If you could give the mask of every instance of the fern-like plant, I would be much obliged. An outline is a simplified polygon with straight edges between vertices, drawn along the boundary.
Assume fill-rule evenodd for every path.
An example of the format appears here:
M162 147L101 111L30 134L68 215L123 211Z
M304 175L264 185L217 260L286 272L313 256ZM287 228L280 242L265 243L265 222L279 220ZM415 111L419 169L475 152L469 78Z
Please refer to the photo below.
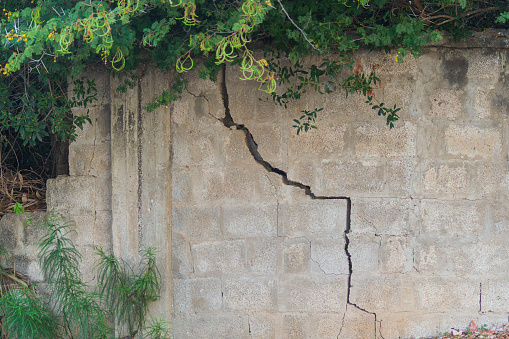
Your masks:
M159 299L160 277L155 260L156 249L148 248L143 250L138 274L127 263L101 248L97 249L98 259L96 267L98 271L98 283L94 290L81 280L80 267L81 255L69 237L73 233L72 224L54 215L50 215L40 226L44 233L38 244L39 264L49 283L49 301L41 299L34 288L0 264L0 338L14 338L21 339L44 338L100 339L115 338L115 331L121 335L125 333L131 338L138 334L144 338L165 339L171 337L164 321L153 318L148 326L144 327L149 302ZM0 243L0 258L8 258L8 253Z

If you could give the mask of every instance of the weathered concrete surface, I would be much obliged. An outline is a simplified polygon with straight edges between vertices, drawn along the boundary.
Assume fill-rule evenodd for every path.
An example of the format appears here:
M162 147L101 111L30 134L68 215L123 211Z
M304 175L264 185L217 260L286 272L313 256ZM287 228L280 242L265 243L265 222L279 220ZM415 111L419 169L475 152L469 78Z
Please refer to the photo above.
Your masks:
M188 74L189 86L178 101L147 114L141 107L169 86L173 76L149 70L140 74L138 85L124 94L116 92L117 80L100 80L104 100L90 109L95 125L85 127L81 140L71 146L71 177L55 179L53 193L48 195L49 207L63 211L71 208L84 225L88 219L98 233L92 233L82 241L85 247L102 241L127 260L137 260L142 246L157 246L160 250L158 258L164 282L161 300L152 310L171 319L175 338L407 338L433 335L450 327L463 328L472 320L479 324L507 321L509 249L504 240L509 232L509 211L505 206L509 191L508 134L507 50L497 41L493 49L429 47L418 60L408 56L403 64L395 63L393 55L363 52L358 56L366 68L379 63L379 74L389 85L376 93L380 101L401 107L401 119L391 131L359 96L306 94L302 100L289 104L288 110L257 99L264 96L252 83L240 81L238 71L228 67L225 79L216 84ZM296 137L291 122L302 110L324 107L317 120L318 130ZM313 199L298 187L283 184L282 174L270 173L253 156L248 147L291 180L309 186L312 194L328 199ZM247 130L226 127L221 120L228 105L233 122L246 125ZM100 240L101 231L108 235Z

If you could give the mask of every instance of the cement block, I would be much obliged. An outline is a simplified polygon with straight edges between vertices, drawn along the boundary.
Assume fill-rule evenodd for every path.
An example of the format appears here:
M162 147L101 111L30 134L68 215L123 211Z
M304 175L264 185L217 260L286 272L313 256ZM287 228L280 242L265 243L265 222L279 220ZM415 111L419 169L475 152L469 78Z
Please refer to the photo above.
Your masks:
M481 299L480 297L481 312L487 312L500 313L507 314L508 308L507 306L509 302L509 282L504 279L497 279L495 278L491 279L487 279L482 281L480 287Z
M416 155L416 126L408 122L403 125L397 125L392 129L388 129L385 125L381 126L363 125L355 129L355 153L358 158L377 158L410 157Z
M257 238L255 239L250 239L246 240L247 248L247 261L252 275L272 275L276 273L277 267L277 258L280 240L272 238Z
M474 98L473 106L475 114L475 118L480 119L487 119L492 118L492 115L497 111L493 107L492 108L493 104L491 100L491 96L496 86L489 86L486 88L476 88Z
M374 272L378 271L379 251L381 244L381 239L382 238L370 235L360 235L358 236L350 235L349 240L348 251L351 255L352 267L355 272Z
M483 162L477 166L475 179L476 196L479 198L495 197L507 193L509 185L509 175L508 170L505 164L498 162L493 163L487 162Z
M216 207L206 207L187 206L183 207L173 207L172 212L173 229L181 233L193 241L206 240L218 240L222 238L222 234L220 220L220 209Z
M393 276L371 276L355 272L355 266L352 276L350 294L350 301L355 304L364 309L376 313L384 311L396 311L401 310L401 300L404 298L412 298L412 295L404 295L400 278Z
M226 241L204 242L191 246L194 261L195 273L199 275L216 274L224 273L225 274L245 273L247 264L246 261L246 245L244 240L236 240L234 241Z
M446 277L423 277L414 282L414 286L416 305L416 310L420 312L475 312L479 310L479 300L480 296L479 285L480 281L461 279L461 280L456 277L444 278Z
M219 279L211 278L207 278L203 279L189 279L185 281L185 296L181 297L179 295L179 300L185 300L185 309L187 313L194 314L206 312L216 312L222 309L222 297L221 282Z
M276 281L273 279L268 279L260 278L256 279L243 277L241 278L226 278L224 281L224 301L226 309L230 311L254 312L265 311L274 311L276 307Z
M401 320L400 319L399 325L400 329L399 334L402 338L407 338L414 337L418 338L427 337L435 335L439 332L440 328L440 322L441 314L436 313L432 314L423 314L420 312L409 313L399 315Z
M468 65L467 78L486 79L495 84L499 78L500 73L502 69L501 56L500 52L496 50L486 49L479 53L473 50L469 50L464 54L468 59Z
M189 168L173 168L172 173L172 200L175 204L189 202L193 199L193 190L192 192L193 184L193 177L192 173Z
M248 127L254 139L258 146L258 151L265 161L267 161L274 165L283 161L282 157L286 155L286 152L283 152L282 143L282 134L281 127L271 122L266 124L254 124L250 123Z
M209 339L212 333L214 337L221 338L230 339L245 338L249 337L249 329L248 316L218 313L214 315L201 315L175 318L173 324L173 333L175 338L204 339Z
M378 160L373 160L360 162L356 161L346 162L328 162L323 164L323 175L321 187L318 193L324 195L331 195L344 194L347 192L351 194L373 194L382 192L385 188L384 171L383 164Z
M316 238L320 238L338 239L342 238L346 227L346 200L314 200L302 203L281 204L279 213L280 217L280 235L291 237L295 237L304 236L311 239Z
M308 321L309 320L309 316L301 314L285 314L283 317L283 338L302 339L309 338L310 332Z
M1 218L0 223L0 235L1 243L6 250L11 253L15 250L18 245L22 240L21 235L22 237L23 224L20 217L14 214L6 214Z
M245 168L237 167L232 167L216 169L207 169L202 171L202 185L200 193L201 200L213 202L219 200L240 201L253 201L257 196L257 187L259 179L258 171L265 171L260 165L260 168L254 167L249 170Z
M428 115L434 119L439 118L444 118L452 121L456 119L464 114L463 104L464 100L463 96L465 92L462 90L440 89L432 93L429 98L431 104L431 108Z
M278 314L270 313L272 314L264 313L249 314L249 327L252 338L263 339L275 339L277 330L279 329L281 320L279 318Z
M76 231L69 235L75 245L80 246L93 245L94 241L95 214L88 214L86 215L73 215L72 220L74 225L73 230Z
M387 161L386 168L386 189L390 194L391 196L408 197L412 195L417 190L416 173L417 162L415 158L409 158L407 159Z
M310 242L306 239L299 238L297 239L289 239L285 240L283 250L283 271L286 273L304 273L309 272L310 262Z
M48 216L48 212L25 212L25 215L20 215L15 217L19 223L15 228L22 229L18 227L22 226L23 234L22 240L25 246L33 245L36 246L41 238L45 235L46 231L45 227L41 227L43 222ZM2 225L3 219L7 217L7 215L2 218L2 222L0 222L0 225ZM9 216L14 217L14 214ZM3 237L0 237L2 240L3 242Z
M483 233L485 228L485 212L483 204L467 201L456 201L452 202L436 200L422 200L419 209L422 221L421 228L421 232L428 235L447 235L458 236L473 235Z
M385 198L360 198L352 200L352 215L351 230L352 234L364 234L369 233L373 234L401 236L414 234L415 230L411 224L411 220L410 215L413 211L414 205L411 199Z
M337 339L337 337L340 332L341 327L343 323L343 313L319 313L311 315L311 335L312 337L328 339Z
M346 257L344 239L340 239L336 240L311 240L311 260L318 265L320 270L327 274L342 274L349 275L349 270L347 256Z
M379 257L380 259L380 271L384 273L395 274L408 272L412 270L413 262L413 247L409 238L410 237L401 237L398 236L394 237L382 237Z
M349 339L356 338L354 339L369 338L376 338L376 330L375 326L374 315L362 311L358 309L351 305L349 305L346 312L342 325L338 333L337 338L340 339Z
M500 157L501 154L502 142L501 132L495 128L482 128L474 126L452 124L445 130L445 138L447 153L449 154L471 158L480 157L484 158L489 157Z
M75 176L71 177L65 176L60 176L55 179L49 179L47 182L47 195L46 195L48 210L51 211L60 212L78 215L89 214L93 214L95 209L95 178L87 176Z
M112 247L112 215L111 211L97 211L95 215L94 231L93 244L99 246L107 248Z
M288 146L290 159L313 158L327 159L333 157L340 157L343 155L345 131L347 127L346 124L334 123L320 125L318 130L312 130L307 132L303 132L297 135L295 131L292 131Z
M281 311L292 312L308 312L312 313L323 312L340 312L344 311L346 305L347 283L347 276L330 276L320 279L316 279L305 277L301 277L298 279L289 276L279 280L278 291L278 305Z
M96 211L112 211L112 199L113 195L112 182L112 178L108 171L102 175L99 175L96 179L95 184L95 207Z
M422 178L422 187L423 193L427 196L463 198L468 198L470 195L472 180L468 169L463 162L455 162L457 163L438 164L434 164L425 169Z
M180 234L176 232L172 232L171 254L172 268L172 272L174 277L179 279L188 278L190 274L194 271L193 265L191 248L189 242Z
M224 233L225 237L230 239L235 238L262 237L269 237L277 235L277 206L275 205L264 205L242 206L238 207L234 206L226 206L222 208Z

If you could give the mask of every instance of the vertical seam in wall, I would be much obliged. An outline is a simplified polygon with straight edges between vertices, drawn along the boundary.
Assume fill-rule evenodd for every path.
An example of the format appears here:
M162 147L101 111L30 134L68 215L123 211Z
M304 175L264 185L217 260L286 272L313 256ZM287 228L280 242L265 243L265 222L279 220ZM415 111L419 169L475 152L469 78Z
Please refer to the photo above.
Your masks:
M140 253L143 236L142 229L143 231L142 216L142 186L143 182L142 173L142 142L143 130L142 101L142 97L141 76L138 76L137 81L138 108L137 131L137 137L138 141L137 150L138 180L138 190L137 188L138 201L137 205L138 211L138 253Z

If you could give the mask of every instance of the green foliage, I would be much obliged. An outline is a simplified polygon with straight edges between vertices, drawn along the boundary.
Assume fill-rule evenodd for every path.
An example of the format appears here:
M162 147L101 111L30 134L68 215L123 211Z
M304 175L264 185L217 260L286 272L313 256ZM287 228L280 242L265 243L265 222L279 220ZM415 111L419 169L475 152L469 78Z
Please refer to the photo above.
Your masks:
M115 338L113 324L119 333L128 332L129 336L134 336L144 328L148 310L148 303L159 299L160 275L155 262L156 249L148 248L142 251L142 259L139 265L139 273L120 259L102 249L97 249L98 283L94 291L82 281L79 269L82 257L69 237L74 232L71 224L54 215L50 215L42 224L40 229L45 231L38 244L41 269L44 273L49 284L50 299L53 309L25 283L9 273L0 265L0 334L12 338ZM145 327L144 338L169 338L169 332L164 321L152 318ZM8 253L0 243L0 257L7 257ZM6 278L10 286L16 286L5 290L1 288L6 285Z
M507 27L509 14L506 0L427 0L404 1L370 0L293 1L269 0L198 1L138 0L81 1L45 0L23 2L6 0L0 20L3 30L0 36L0 75L3 79L0 86L0 133L3 125L13 129L28 143L38 142L49 133L72 139L74 128L86 122L86 118L74 119L69 114L70 104L64 100L66 91L64 83L68 75L78 75L88 63L103 63L108 70L131 72L139 63L151 60L163 70L174 66L179 73L197 68L201 76L214 78L220 65L231 62L241 69L241 79L258 82L260 90L269 93L279 103L300 98L307 88L326 93L346 88L339 71L355 66L354 54L361 48L400 52L395 57L400 62L406 54L419 55L426 44L440 40L444 31L459 40L474 31L487 27ZM169 89L152 103L151 110L176 98L176 93ZM327 66L320 63L303 66L301 60L311 54L320 54L320 59L329 60ZM262 58L252 51L261 46L273 52L273 61ZM386 105L378 105L388 120L389 127L395 121L396 113L385 110ZM277 65L286 60L292 61L294 70ZM279 93L278 86L286 83Z
M303 115L301 115L298 119L294 119L295 125L292 127L296 128L297 134L298 135L303 129L306 133L309 129L316 129L317 127L313 124L315 121L317 117L317 112L319 112L323 110L323 108L319 108L312 111L304 110L302 111Z
M40 299L36 297L34 291L24 286L23 288L11 289L0 295L0 311L2 321L0 333L9 338L30 338L53 339L59 332L59 325L57 319L48 305Z
M174 101L178 98L179 94L183 92L187 85L186 81L178 77L174 79L171 89L164 89L163 93L143 107L147 112L152 112L161 106L165 106Z
M149 339L171 339L171 333L169 329L169 323L163 319L159 318L151 317L151 318L148 324L144 329L144 338Z

